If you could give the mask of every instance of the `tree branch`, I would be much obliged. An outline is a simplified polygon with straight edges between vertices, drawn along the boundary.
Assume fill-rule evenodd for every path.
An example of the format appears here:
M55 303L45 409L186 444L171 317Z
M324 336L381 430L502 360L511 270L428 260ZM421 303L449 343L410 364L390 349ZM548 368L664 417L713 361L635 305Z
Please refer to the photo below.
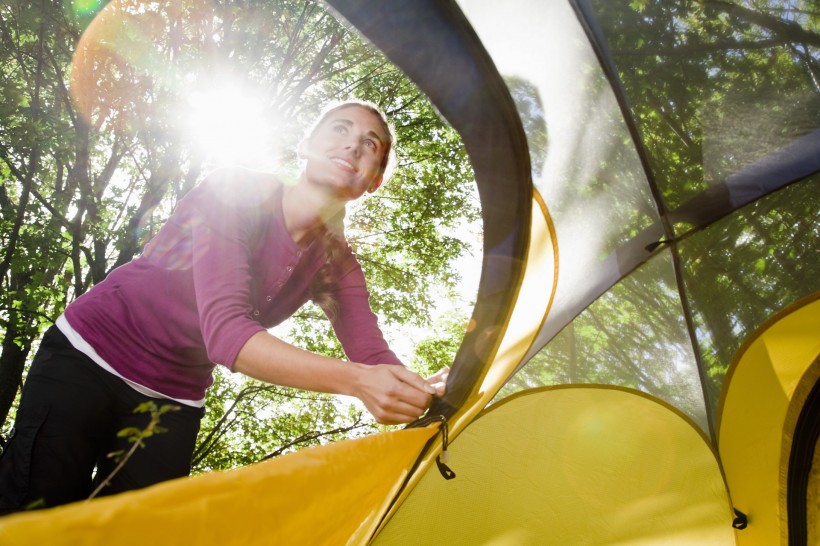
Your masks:
M326 431L314 431L301 435L269 454L262 457L259 462L265 461L280 455L289 449L299 444L316 440L320 438L337 434L343 434L363 427L371 426L370 423L363 423L361 420L361 413L354 424L346 427L340 427Z

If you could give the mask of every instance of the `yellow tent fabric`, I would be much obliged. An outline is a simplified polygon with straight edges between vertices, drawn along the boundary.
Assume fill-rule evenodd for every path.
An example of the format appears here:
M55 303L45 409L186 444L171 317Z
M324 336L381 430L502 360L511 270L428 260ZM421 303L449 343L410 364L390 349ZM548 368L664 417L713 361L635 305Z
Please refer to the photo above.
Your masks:
M425 444L438 430L432 427L385 433L305 450L234 471L220 472L168 482L140 491L0 519L0 543L5 546L60 545L70 546L172 544L220 545L321 544L335 545L365 542Z
M529 230L530 238L522 281L507 324L503 325L497 340L498 348L481 381L477 382L469 400L450 421L451 436L455 437L491 400L509 377L515 371L530 348L550 309L557 287L559 254L556 233L547 207L538 191L533 189L531 224Z
M610 387L570 386L528 391L481 412L532 347L555 295L558 281L557 237L544 201L535 190L525 270L516 302L504 324L494 324L480 342L493 344L493 355L466 401L451 418L451 464L459 478L446 482L431 467L439 448L436 442L419 461L419 454L435 432L435 428L406 430L304 451L244 469L171 482L142 491L0 520L0 544L35 544L337 544L366 542L391 504L394 511L376 539L377 544L735 544L730 501L751 516L750 527L737 535L741 545L775 544L782 540L786 514L783 505L784 458L788 453L790 429L801 406L798 392L814 379L807 370L818 355L819 314L816 302L778 321L746 347L726 384L720 433L720 451L729 487L728 493L717 459L696 425L670 407L639 392ZM115 12L128 1L111 3L84 36L85 42L121 28ZM564 3L555 3L568 16L575 17ZM527 60L515 51L515 63Z
M820 356L820 293L789 308L760 329L739 351L724 392L719 431L719 450L733 504L750 518L748 528L738 533L738 544L745 546L787 544L788 522L785 502L787 473L793 431L804 400L800 399L799 392L807 393L817 380L817 370L811 366Z
M74 545L168 543L217 544L265 544L286 543L323 544L363 544L371 536L417 462L416 477L425 474L440 449L440 444L428 451L423 461L417 461L426 442L437 433L435 428L405 430L304 450L265 463L229 472L215 473L161 484L148 489L84 503L0 519L0 543L16 546L38 543ZM554 294L554 276L550 277L553 290L543 293L544 271L555 273L558 259L554 233L545 205L537 194L533 202L532 244L525 279L506 334L499 340L500 347L492 369L465 409L456 431L493 396L530 345Z
M494 358L487 367L484 377L476 385L468 400L448 422L450 439L454 439L483 410L514 371L530 348L549 311L556 291L558 274L558 245L554 227L547 207L538 191L533 190L530 236L523 279L508 321L495 341L498 345ZM441 442L439 438L418 463L417 471L412 474L407 487L402 491L391 509L391 513L397 509L421 477L433 467L433 462L441 451Z
M527 391L494 406L473 422L451 445L450 466L457 472L457 479L446 481L434 471L426 474L373 542L379 546L452 544L487 545L637 545L688 544L733 545L732 512L716 456L696 425L672 408L641 393L613 387L567 386Z

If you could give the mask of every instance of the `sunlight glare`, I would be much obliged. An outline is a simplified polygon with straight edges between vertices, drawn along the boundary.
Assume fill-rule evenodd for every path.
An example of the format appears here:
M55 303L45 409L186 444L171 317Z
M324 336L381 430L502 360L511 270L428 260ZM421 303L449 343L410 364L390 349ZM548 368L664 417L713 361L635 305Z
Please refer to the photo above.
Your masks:
M273 133L277 123L266 111L265 104L261 96L237 85L228 85L207 89L197 89L189 92L187 102L186 129L188 136L197 148L217 165L236 164L259 168L269 165L275 158L273 146Z
M69 4L71 8L76 14L83 15L95 14L104 6L103 0L75 0Z

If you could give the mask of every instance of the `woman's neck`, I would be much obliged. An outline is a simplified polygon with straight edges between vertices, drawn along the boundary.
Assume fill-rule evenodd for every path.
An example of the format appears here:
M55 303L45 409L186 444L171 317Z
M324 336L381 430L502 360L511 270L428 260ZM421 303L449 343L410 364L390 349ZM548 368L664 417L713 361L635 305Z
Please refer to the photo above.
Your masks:
M325 225L327 219L337 214L344 204L332 199L322 192L317 191L301 179L295 186L286 186L283 193L282 206L285 225L293 241L298 244L304 242L309 234L315 230Z

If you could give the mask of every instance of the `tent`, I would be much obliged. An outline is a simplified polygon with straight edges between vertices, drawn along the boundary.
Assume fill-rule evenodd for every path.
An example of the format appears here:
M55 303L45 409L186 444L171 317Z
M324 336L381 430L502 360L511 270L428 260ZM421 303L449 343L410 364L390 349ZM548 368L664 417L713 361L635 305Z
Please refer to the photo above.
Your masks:
M415 427L307 450L247 468L166 483L145 490L0 520L2 544L279 544L812 544L820 540L816 523L820 493L815 450L820 429L820 278L816 259L820 234L820 33L816 3L738 0L519 0L515 3L486 0L330 0L329 5L415 81L462 137L475 169L484 223L483 265L475 311L449 376L448 392Z

